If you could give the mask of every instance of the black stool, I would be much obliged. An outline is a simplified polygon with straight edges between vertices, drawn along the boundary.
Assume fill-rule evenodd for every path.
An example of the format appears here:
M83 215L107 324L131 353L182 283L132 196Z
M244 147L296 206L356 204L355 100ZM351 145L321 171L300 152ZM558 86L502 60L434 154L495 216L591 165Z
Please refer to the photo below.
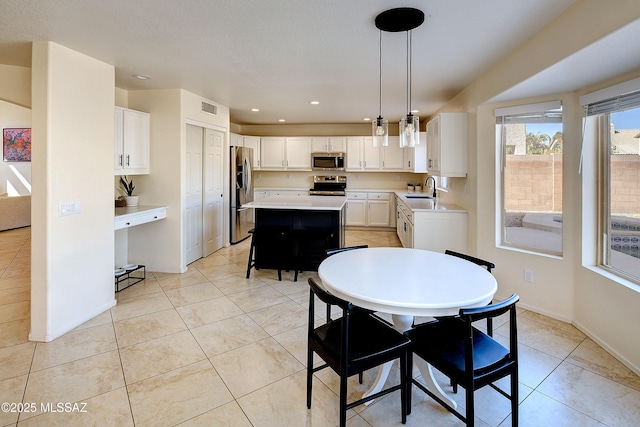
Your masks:
M255 229L252 229L247 232L251 235L251 239L250 250L247 268L246 279L250 278L250 271L252 267L255 267L255 256L254 251L256 242L255 241Z
M260 266L263 268L274 268L278 270L278 280L282 281L282 269L288 270L291 269L294 263L294 243L291 230L276 228L254 229L249 231L252 236L246 278L250 278L250 271L253 266L257 271L256 258L256 251L260 251Z

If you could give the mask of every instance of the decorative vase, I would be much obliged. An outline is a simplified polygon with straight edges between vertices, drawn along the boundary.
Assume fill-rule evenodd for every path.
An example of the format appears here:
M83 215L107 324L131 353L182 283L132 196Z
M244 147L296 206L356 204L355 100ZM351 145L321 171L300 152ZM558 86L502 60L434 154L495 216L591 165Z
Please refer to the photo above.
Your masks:
M416 185L415 188L415 192L422 192L422 186L420 185Z
M131 207L139 206L138 205L138 200L139 196L126 196L125 198L126 202L126 206Z
M413 185L409 185L407 186L408 192L412 192L414 191L414 187Z

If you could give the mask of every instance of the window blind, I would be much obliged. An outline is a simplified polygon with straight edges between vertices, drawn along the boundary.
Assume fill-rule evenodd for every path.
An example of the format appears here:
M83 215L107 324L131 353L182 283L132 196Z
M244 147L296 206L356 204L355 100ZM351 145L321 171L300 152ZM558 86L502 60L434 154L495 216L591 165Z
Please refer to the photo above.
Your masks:
M587 116L612 113L640 107L640 90L635 92L625 94L592 103L585 106Z
M522 124L545 123L562 123L562 106L560 101L553 101L542 103L525 105L495 109L496 120L496 124Z

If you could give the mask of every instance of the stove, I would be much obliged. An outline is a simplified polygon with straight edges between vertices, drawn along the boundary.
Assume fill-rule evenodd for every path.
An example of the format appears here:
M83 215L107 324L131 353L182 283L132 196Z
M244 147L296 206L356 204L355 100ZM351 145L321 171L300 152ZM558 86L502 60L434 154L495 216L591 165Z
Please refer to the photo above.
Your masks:
M345 193L347 177L345 176L314 176L313 182L314 186L309 193L310 195L331 196L345 196Z

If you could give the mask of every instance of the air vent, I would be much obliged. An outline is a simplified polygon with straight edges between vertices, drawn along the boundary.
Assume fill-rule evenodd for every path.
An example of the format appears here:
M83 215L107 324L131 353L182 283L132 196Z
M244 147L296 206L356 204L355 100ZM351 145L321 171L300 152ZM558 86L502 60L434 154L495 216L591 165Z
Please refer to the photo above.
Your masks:
M217 106L203 101L202 103L202 107L201 111L208 114L217 115Z

